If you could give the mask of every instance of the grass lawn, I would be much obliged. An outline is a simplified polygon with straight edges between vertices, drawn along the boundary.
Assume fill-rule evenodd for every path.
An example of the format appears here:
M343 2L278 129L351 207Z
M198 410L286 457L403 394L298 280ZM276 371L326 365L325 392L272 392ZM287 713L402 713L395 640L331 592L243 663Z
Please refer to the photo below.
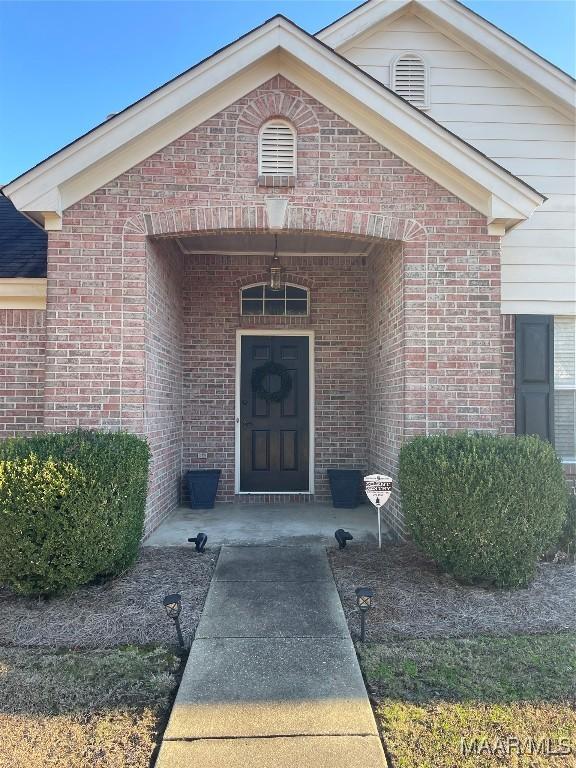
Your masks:
M0 768L147 768L165 725L179 678L181 658L165 648L141 648L131 646L109 650L59 651L0 647Z
M359 647L360 658L386 748L394 768L556 768L573 768L576 764L576 632L554 635L417 640L369 644ZM554 751L564 754L544 754Z

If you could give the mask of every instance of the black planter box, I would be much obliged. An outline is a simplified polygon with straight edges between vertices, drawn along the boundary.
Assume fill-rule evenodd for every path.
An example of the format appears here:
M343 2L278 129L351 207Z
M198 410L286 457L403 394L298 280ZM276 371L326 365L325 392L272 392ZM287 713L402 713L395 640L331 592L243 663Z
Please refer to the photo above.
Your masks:
M354 508L363 503L364 499L363 494L363 478L361 470L333 469L327 470L332 497L333 506L337 508Z
M208 470L191 470L186 473L186 484L188 492L189 502L190 509L209 509L213 508L217 493L221 470L219 469L210 469Z

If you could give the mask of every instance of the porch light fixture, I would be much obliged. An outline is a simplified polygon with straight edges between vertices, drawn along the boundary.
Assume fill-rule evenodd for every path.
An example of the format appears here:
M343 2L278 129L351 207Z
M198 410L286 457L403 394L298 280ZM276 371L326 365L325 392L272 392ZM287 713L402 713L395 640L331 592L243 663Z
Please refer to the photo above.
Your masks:
M181 595L176 593L167 595L163 598L163 603L167 616L174 621L179 643L182 648L185 648L184 640L181 629L179 618L182 607Z
M365 618L367 613L372 607L373 590L367 587L359 587L355 589L357 606L360 610L361 622L361 631L360 638L361 642L365 642Z
M194 543L196 552L203 554L204 552L207 541L207 536L204 532L199 532L196 537L188 538L188 542Z
M342 529L337 529L334 534L340 549L344 549L346 546L346 542L354 539L351 533Z
M277 236L275 233L274 238L274 252L270 266L270 289L276 291L282 287L282 268L277 252L278 245L277 240Z

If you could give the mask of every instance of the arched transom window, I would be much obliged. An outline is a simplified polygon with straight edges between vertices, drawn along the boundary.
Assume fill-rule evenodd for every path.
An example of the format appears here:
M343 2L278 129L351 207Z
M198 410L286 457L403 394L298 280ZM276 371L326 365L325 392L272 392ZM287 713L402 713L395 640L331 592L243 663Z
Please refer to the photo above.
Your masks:
M241 315L257 315L280 316L309 315L309 293L308 289L293 284L284 284L277 290L272 289L267 282L248 286L241 289Z
M284 120L278 119L268 120L262 127L259 136L259 175L296 176L296 133L291 124Z
M415 106L421 109L429 107L428 84L428 69L422 57L413 52L405 52L398 56L393 63L391 83L394 91Z

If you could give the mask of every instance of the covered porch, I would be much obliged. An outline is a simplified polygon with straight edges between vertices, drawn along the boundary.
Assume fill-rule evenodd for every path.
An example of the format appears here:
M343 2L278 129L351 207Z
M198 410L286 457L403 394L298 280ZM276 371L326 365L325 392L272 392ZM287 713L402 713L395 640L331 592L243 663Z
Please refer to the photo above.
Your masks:
M145 428L153 455L147 534L170 516L148 543L182 535L208 516L223 544L250 541L333 539L334 528L350 526L350 516L332 508L327 473L331 468L394 473L403 428L402 338L406 307L402 304L403 244L393 239L284 230L278 233L267 231L205 232L147 238L147 269L148 273ZM184 507L188 500L185 473L197 469L220 469L217 510L198 515ZM253 377L257 365L272 360L290 369L290 393L280 402L267 402L254 394ZM376 518L364 506L354 511L361 536L374 536ZM270 291L270 271L273 263L281 268L280 289ZM265 385L276 391L280 379L272 374ZM396 501L391 501L389 514L394 515Z

